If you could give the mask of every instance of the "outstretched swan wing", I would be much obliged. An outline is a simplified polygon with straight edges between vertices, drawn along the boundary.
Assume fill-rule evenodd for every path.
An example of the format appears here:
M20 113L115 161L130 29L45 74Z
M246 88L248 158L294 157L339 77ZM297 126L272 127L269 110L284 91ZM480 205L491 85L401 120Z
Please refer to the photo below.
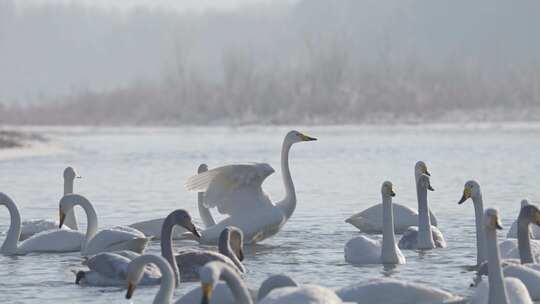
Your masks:
M217 207L220 213L232 215L239 211L243 212L247 209L264 206L271 204L268 198L262 190L261 186L264 180L270 175L275 172L271 166L265 163L248 163L244 164L237 164L220 167L190 177L186 183L186 189L193 191L205 191L205 206L208 208Z

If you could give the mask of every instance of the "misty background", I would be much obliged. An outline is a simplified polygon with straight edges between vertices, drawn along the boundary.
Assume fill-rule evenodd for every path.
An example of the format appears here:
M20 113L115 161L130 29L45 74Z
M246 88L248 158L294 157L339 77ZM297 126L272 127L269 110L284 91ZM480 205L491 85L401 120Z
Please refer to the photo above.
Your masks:
M425 122L479 120L540 120L540 42L538 38L540 2L535 0L514 2L501 0L454 1L398 0L357 0L205 1L157 1L153 5L146 1L119 1L112 7L101 1L26 1L0 0L0 124L240 124L404 122Z

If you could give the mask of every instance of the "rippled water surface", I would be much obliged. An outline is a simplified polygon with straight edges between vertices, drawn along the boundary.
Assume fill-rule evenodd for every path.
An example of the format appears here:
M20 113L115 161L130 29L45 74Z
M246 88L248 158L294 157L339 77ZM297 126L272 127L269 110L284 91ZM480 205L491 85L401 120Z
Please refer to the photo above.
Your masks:
M507 229L518 213L520 199L527 197L533 202L540 201L540 156L540 127L533 125L510 126L491 125L487 126L373 127L305 127L300 129L310 135L318 137L319 141L294 145L290 156L292 175L297 189L298 205L293 217L276 236L246 250L247 281L256 287L269 274L284 272L303 283L315 283L336 287L386 276L427 283L463 295L470 295L469 284L473 275L466 267L475 263L474 216L472 204L457 205L465 181L473 178L479 181L483 189L485 205L499 207ZM0 151L0 190L10 195L17 203L23 218L55 218L62 189L62 169L69 164L76 167L84 178L76 181L75 191L88 197L94 204L98 214L100 228L164 216L175 208L185 208L198 220L195 194L184 191L183 183L196 169L199 163L206 162L211 167L231 162L252 161L268 162L278 171L264 183L264 188L275 201L284 195L279 168L280 144L288 128L277 127L203 128L46 128L40 130L50 137L54 147L19 157ZM426 161L432 174L432 184L436 191L429 194L429 201L448 243L448 248L426 252L404 251L408 263L393 269L385 269L381 266L354 267L344 262L343 247L347 240L360 234L357 230L344 222L344 218L380 201L380 184L385 180L393 180L397 194L395 201L416 208L413 174L414 162L420 159ZM0 303L126 303L122 288L76 287L72 271L81 267L79 254L32 254L26 256L10 257L0 256ZM133 303L150 303L158 287L145 287L137 290ZM0 208L0 231L6 231L10 223L7 209ZM197 283L186 283L176 289L175 299L194 287ZM159 242L152 242L148 252L159 253ZM194 243L176 243L177 248ZM84 221L83 213L78 211L79 218Z

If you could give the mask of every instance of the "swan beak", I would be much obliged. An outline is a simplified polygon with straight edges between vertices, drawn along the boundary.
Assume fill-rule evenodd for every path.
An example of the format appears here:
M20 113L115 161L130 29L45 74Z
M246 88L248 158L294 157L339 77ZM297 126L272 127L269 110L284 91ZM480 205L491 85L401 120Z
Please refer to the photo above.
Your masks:
M429 186L428 184L427 189L431 191L435 191L435 190L430 184Z
M133 283L128 283L128 286L127 291L125 297L127 299L131 299L132 296L135 289L135 285L131 284Z
M502 230L503 228L499 218L497 217L493 217L492 220L492 225L498 230Z
M213 287L212 284L208 283L202 283L202 289L203 293L202 297L201 304L209 304L210 302Z
M192 223L191 228L187 229L191 232L198 238L200 239L201 237L200 233L198 231L194 225Z
M59 220L60 218L59 224L59 228L62 228L65 218L65 214L61 209L59 212Z
M390 195L391 197L395 197L396 195L396 194L392 188L390 191Z
M424 173L425 175L430 176L431 176L430 172L426 169L428 168L425 168Z
M467 188L465 188L463 192L463 194L461 198L458 202L458 204L462 204L463 203L468 199L470 198L471 194L470 195L470 190Z
M79 285L81 280L84 278L85 278L85 272L83 271L79 271L78 273L77 271L76 277L75 284Z
M301 134L301 137L303 141L316 141L317 139L318 138L311 137L304 134Z
M238 251L238 259L241 261L245 260L244 259L244 253L242 248L241 247Z
M540 212L537 212L535 217L536 221L536 224L540 226Z

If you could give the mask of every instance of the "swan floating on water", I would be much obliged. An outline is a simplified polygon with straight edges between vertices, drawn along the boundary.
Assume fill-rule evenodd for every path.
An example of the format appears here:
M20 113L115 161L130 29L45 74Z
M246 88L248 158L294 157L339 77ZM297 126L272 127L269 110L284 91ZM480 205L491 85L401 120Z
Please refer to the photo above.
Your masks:
M425 250L446 247L446 242L441 232L438 228L431 225L427 197L427 191L434 191L430 183L430 180L428 175L423 174L418 177L417 182L418 209L419 211L418 222L416 227L409 227L400 240L397 246L402 249L420 249Z
M377 204L353 215L344 221L354 226L364 233L368 233L377 234L382 232L384 224L381 220L383 212L383 208L382 204ZM397 203L393 203L394 231L399 234L405 232L409 227L418 225L418 212L411 208ZM423 174L430 175L426 165L423 161L418 161L415 165L414 173L415 175L415 183L418 184L418 178ZM429 213L432 226L437 226L437 220L434 214L430 211Z
M281 201L273 204L261 188L263 181L275 171L268 163L251 163L228 165L212 169L189 178L186 184L186 188L192 191L205 192L205 204L207 208L217 207L220 213L229 215L229 217L201 232L201 243L215 243L223 229L227 226L237 226L244 234L244 241L248 244L259 242L277 233L292 215L296 207L296 194L289 167L289 152L293 144L300 142L317 140L297 131L289 131L285 137L282 145L281 156L281 162L282 176L286 192L285 198Z
M152 264L156 266L161 274L160 287L153 301L156 304L171 304L175 286L175 279L173 271L170 264L163 258L157 255L145 254L134 259L129 263L127 271L127 291L125 297L127 299L131 299L137 287L143 278L148 265Z
M381 189L383 209L383 236L382 241L374 240L365 236L360 236L349 240L345 246L345 260L350 263L357 264L405 264L405 258L398 247L396 246L393 221L392 199L395 195L392 183L386 180L382 185Z
M81 250L81 244L84 239L84 235L77 231L70 230L54 229L41 232L31 237L20 243L19 241L21 230L21 218L17 207L14 201L6 194L0 192L0 205L5 205L9 212L11 220L9 229L6 237L0 249L0 253L7 255L20 255L35 252L75 252Z
M53 229L54 230L58 229L58 222L54 220L36 219L30 219L22 222L21 229L21 234L19 240L21 241L26 239L37 233L44 231ZM64 190L63 195L73 193L74 181L77 178L82 178L73 167L66 167L63 173L64 185ZM66 229L78 230L77 220L74 212L69 212L66 216L65 223Z
M162 227L164 218L159 218L135 223L128 226L143 232L147 237L151 237L154 239L159 239L161 235ZM214 221L209 210L203 205L204 196L204 192L198 192L198 206L200 215L202 220L206 227L215 225ZM173 234L173 239L181 239L185 237L185 233L189 232L181 227L176 227ZM204 172L208 170L206 164L201 164L198 169L198 173Z
M484 281L479 284L472 298L471 303L476 304L533 304L532 299L525 285L518 279L503 276L501 265L499 247L497 243L497 237L496 230L502 230L502 226L500 220L498 210L490 208L486 210L483 220L484 222L485 243L489 268L488 282Z
M518 222L516 219L512 224L510 229L508 233L507 234L507 238L517 238L518 236ZM540 239L540 227L538 226L532 226L531 229L531 238L534 239ZM529 205L529 201L527 199L523 199L521 202L521 207L526 206L524 205Z
M138 253L142 253L146 246L149 240L143 233L132 228L124 226L117 226L102 230L98 232L98 221L96 212L93 206L88 199L81 195L75 194L68 194L61 199L59 204L60 224L61 228L67 213L73 210L74 206L80 206L85 211L87 218L87 230L81 248L81 256L89 256L97 254L101 252L126 250L130 250Z
M96 286L108 286L125 285L128 264L140 255L131 251L121 251L117 252L106 252L100 253L91 257L85 262L90 271L78 271L76 277L76 284L80 284ZM165 237L162 241L171 240L171 236L175 227L179 226L197 236L199 235L191 220L191 218L187 211L179 209L172 212L168 215L164 222L162 236ZM143 274L140 284L147 285L159 284L161 275L155 268L147 267ZM168 241L168 245L162 246L163 255L172 255L172 242ZM177 278L179 272L175 262L173 269ZM193 262L189 260L185 262Z

